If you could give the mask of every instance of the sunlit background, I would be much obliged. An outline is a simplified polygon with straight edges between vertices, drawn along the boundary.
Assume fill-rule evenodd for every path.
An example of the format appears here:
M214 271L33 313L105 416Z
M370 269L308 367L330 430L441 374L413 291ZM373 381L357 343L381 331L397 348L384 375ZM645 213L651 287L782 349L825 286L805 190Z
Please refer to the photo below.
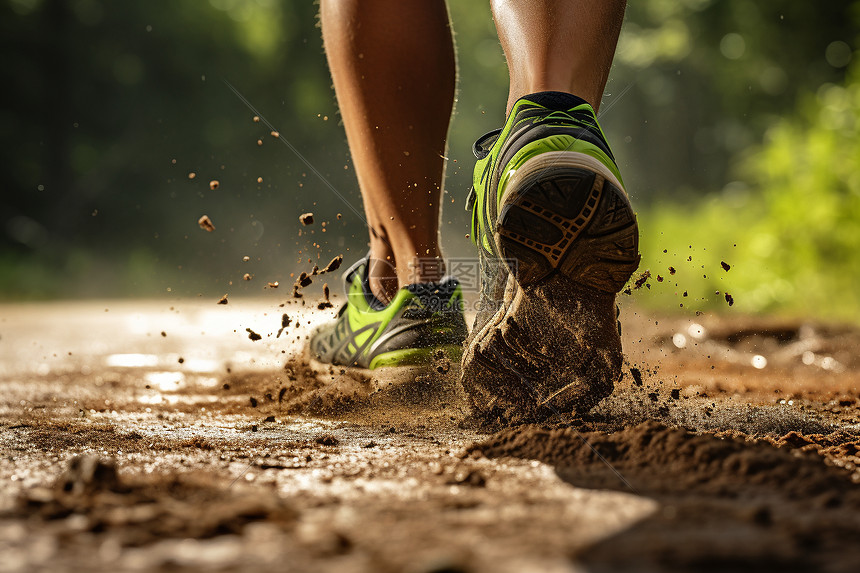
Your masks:
M325 62L314 2L294 0L217 0L186 2L113 2L94 0L0 0L2 59L0 190L0 297L6 301L54 298L273 296L266 282L279 281L283 298L295 274L342 252L348 262L364 253L366 239L357 187ZM652 277L632 295L640 304L665 310L761 312L860 320L860 57L858 53L859 1L637 0L630 5L600 115L641 220L643 264ZM451 132L443 231L449 256L470 256L464 201L470 180L472 141L502 123L508 76L487 3L471 0L449 1L458 46L459 90ZM279 141L230 88L232 84L290 144ZM206 213L217 229L207 234L196 223ZM316 224L302 228L298 215L313 211Z

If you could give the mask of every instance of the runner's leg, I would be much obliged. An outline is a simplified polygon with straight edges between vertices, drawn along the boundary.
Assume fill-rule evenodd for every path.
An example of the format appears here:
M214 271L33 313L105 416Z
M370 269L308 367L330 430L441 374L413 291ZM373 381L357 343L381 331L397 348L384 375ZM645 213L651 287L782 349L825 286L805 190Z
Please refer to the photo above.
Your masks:
M439 215L447 132L453 105L455 82L454 48L445 0L394 1L388 0L322 0L320 15L325 48L371 232L371 258L392 263L397 276L384 264L370 265L370 284L372 292L383 302L389 301L397 290L411 283L437 280L444 272L439 243ZM438 265L426 264L427 259L437 259Z
M545 91L558 91L571 93L585 99L597 112L608 77L624 15L626 0L492 0L492 7L498 33L508 62L510 77L510 89L508 97L508 111L517 99L525 95Z

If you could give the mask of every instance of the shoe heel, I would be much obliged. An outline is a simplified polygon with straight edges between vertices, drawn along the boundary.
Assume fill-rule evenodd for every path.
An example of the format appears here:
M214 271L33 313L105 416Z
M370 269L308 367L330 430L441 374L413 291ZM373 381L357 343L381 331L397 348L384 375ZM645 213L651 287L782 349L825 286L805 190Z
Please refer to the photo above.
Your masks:
M559 273L578 283L609 293L619 292L638 266L640 258L638 250L638 225L629 201L620 183L602 163L588 155L572 152L543 153L525 163L509 181L502 198L494 237L502 257L521 286L525 287L541 283Z

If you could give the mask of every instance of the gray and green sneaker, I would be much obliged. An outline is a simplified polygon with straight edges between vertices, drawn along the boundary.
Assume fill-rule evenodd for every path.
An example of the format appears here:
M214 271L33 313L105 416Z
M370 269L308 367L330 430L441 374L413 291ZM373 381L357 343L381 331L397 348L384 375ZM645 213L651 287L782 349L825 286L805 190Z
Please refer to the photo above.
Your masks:
M417 373L441 359L459 362L467 329L463 314L462 288L456 278L446 277L439 282L412 284L400 289L388 305L384 305L371 294L367 280L368 258L364 258L345 272L344 278L347 301L340 309L335 320L318 327L311 335L308 348L312 365L337 365L372 370L384 367L408 367L408 372Z
M482 303L462 360L461 382L470 396L475 413L485 419L510 422L540 419L556 414L584 413L611 392L621 370L622 356L615 297L638 266L638 227L615 161L591 105L574 95L558 92L540 92L517 100L503 127L480 138L474 148L477 161L468 206L472 211L471 237L478 247L482 273Z

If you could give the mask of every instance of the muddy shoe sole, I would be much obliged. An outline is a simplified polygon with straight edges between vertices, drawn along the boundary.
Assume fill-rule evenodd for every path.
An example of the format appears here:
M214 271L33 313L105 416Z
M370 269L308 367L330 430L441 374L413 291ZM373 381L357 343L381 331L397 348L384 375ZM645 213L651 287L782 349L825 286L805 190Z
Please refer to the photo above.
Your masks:
M562 413L585 413L611 392L620 373L623 358L614 299L638 266L638 226L628 199L620 183L603 164L588 155L570 152L546 152L525 163L508 183L501 200L494 240L510 272L500 308L474 335L463 357L462 380L477 415L507 422L531 421Z

